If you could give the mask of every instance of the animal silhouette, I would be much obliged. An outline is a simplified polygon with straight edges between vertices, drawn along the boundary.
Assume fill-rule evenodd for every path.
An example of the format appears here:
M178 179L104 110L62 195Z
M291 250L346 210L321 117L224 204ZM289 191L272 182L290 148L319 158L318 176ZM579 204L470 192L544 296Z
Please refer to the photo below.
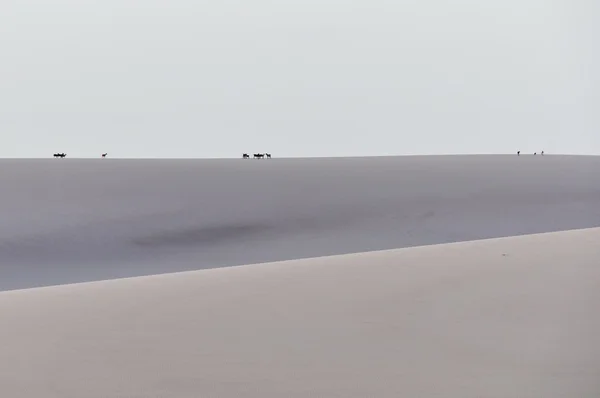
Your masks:
M264 158L265 155L264 154L256 153L252 156L256 159L260 159Z
M102 156L102 158L105 158L107 155L107 153L103 153Z
M55 153L53 156L56 158L60 158L58 157L62 158L66 157L66 154L64 153Z
M244 153L243 155L243 159L246 159L250 157L247 153Z
M267 158L271 158L271 154L267 153L265 154Z

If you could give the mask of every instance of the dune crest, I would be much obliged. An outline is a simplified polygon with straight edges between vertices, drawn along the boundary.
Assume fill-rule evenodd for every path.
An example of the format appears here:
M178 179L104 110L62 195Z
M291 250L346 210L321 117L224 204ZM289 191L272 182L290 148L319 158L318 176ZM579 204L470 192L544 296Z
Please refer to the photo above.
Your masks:
M122 160L116 159L0 160L0 186L11 188L3 191L0 215L0 291L14 289L284 260L574 229L600 226L600 157L554 156L435 156L322 159L274 159L264 162L239 159L219 160Z

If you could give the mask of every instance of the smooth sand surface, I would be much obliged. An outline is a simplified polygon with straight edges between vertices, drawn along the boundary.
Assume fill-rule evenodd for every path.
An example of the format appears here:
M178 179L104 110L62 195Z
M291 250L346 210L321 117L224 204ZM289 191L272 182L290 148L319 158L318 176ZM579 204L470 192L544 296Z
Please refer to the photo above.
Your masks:
M226 268L15 291L0 292L0 396L13 398L272 397L331 397L596 398L600 392L600 228L544 234Z
M0 184L3 188L0 206L0 290L12 289L320 256L600 226L600 156L433 156L319 159L141 160L93 159L0 160Z

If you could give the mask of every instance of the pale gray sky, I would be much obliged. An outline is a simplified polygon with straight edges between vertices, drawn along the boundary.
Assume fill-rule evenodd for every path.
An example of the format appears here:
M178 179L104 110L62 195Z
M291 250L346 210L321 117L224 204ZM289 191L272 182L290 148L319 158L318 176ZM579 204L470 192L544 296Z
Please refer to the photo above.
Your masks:
M0 9L0 157L47 157L57 151L66 151L70 157L96 157L105 150L113 157L238 157L243 152L267 151L277 156L325 156L401 154L534 152L600 154L600 2L594 0L276 0L3 0Z

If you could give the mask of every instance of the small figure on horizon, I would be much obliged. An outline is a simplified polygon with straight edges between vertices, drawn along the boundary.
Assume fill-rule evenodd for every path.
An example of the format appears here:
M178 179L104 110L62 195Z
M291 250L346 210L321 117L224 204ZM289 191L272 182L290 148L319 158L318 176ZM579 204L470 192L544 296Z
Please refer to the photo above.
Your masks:
M517 155L520 156L520 151L517 151Z
M544 151L541 151L541 155L544 156Z
M243 159L246 159L250 157L247 153L244 153L243 155Z
M107 154L108 153L103 153L102 156L102 158L106 158Z
M256 153L253 156L255 157L253 158L260 159L264 158L265 155L264 154Z
M66 154L64 153L56 153L53 155L55 158L59 158L58 157L62 158L66 157Z
M534 156L537 155L537 152L534 152Z
M271 158L271 154L270 153L266 153L266 157L269 158Z

